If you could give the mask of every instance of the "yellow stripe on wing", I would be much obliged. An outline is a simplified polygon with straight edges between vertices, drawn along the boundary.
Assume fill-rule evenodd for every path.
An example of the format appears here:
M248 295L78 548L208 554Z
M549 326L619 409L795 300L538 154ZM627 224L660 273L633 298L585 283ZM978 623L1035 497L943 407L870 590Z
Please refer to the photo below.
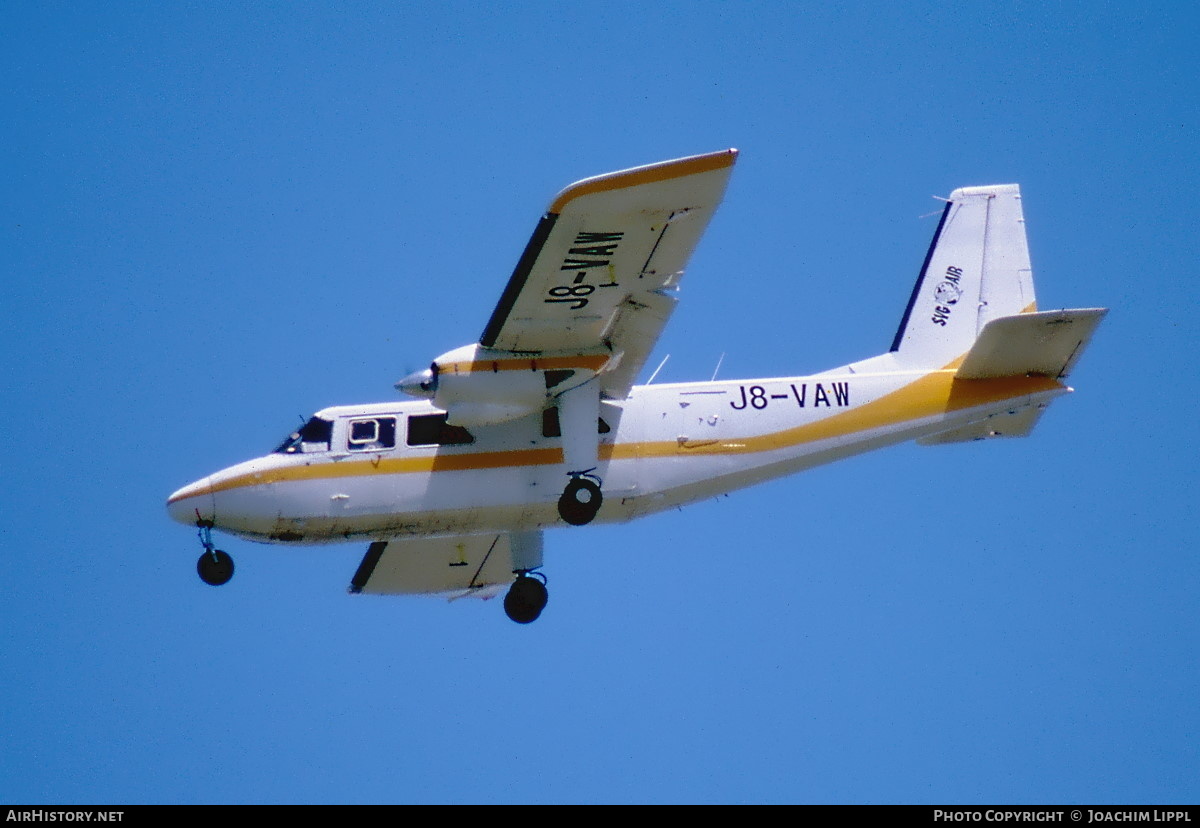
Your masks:
M648 184L729 167L734 164L739 151L732 149L649 165L586 179L569 186L558 195L548 210L551 214L559 214L573 200L586 195Z

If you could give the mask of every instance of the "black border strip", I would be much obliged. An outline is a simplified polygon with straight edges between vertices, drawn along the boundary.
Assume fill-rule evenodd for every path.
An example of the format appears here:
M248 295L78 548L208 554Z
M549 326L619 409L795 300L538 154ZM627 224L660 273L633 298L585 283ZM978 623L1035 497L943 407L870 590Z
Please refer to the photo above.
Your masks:
M492 348L508 316L520 295L531 272L534 264L555 224L558 214L548 212L540 220L513 272L507 285L480 339L480 343L483 347Z
M387 546L387 541L376 541L371 543L351 582L349 593L358 594L365 587Z
M902 339L925 278L926 272L938 243L944 226L954 202L949 201L946 205L928 250L899 327L889 351L895 352L899 350Z

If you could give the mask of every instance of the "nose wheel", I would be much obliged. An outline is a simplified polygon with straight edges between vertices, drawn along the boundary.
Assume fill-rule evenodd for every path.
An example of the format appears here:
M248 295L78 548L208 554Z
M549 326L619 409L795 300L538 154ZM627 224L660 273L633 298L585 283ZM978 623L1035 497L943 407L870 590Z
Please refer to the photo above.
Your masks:
M206 550L199 558L197 564L197 571L201 580L210 585L217 586L225 584L232 578L234 571L233 559L226 552L214 549L210 552Z
M509 618L516 623L529 624L539 617L548 600L548 592L545 585L545 577L538 573L530 573L526 571L519 571L518 576L510 588L504 600L504 609Z
M572 525L580 526L592 522L604 500L598 483L588 477L576 476L570 479L558 501L558 511L563 520Z
M234 574L234 563L232 557L224 551L216 549L211 537L211 525L205 522L198 521L198 534L205 550L197 561L197 573L202 581L212 586L219 586L228 582Z

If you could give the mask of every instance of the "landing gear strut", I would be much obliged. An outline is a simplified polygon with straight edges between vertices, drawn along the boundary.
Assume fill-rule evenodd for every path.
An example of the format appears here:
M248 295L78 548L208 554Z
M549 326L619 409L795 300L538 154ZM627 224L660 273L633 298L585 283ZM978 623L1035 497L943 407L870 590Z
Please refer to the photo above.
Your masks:
M569 481L558 502L558 511L563 520L570 524L578 526L584 525L592 521L603 502L600 486L591 478L580 476L574 476Z
M197 561L197 572L202 581L213 586L219 586L225 584L232 578L234 571L233 559L226 552L216 549L211 537L211 523L198 521L198 534L205 550Z
M516 623L529 624L538 618L546 605L548 598L548 594L545 584L545 577L539 573L533 573L523 570L517 570L518 577L513 583L504 600L504 609L509 618Z

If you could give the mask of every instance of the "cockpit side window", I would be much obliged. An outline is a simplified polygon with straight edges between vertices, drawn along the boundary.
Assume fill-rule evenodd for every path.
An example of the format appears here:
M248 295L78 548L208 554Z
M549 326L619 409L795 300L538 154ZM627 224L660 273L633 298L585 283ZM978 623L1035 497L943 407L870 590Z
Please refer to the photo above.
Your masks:
M314 416L299 429L287 437L274 452L290 454L329 451L333 428L333 422Z
M347 441L349 450L354 451L389 450L395 447L396 421L393 416L350 420Z

